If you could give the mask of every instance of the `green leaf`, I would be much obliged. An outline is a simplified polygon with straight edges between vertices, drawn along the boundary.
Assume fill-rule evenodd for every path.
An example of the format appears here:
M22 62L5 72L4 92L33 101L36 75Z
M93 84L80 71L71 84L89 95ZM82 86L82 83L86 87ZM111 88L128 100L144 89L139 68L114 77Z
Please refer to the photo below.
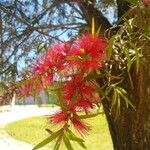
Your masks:
M137 47L135 45L135 43L134 45L131 41L129 42L133 49L134 49L135 53L136 61L135 59L136 63L136 70L138 74L140 63L139 52Z
M112 55L113 47L116 36L114 34L114 37L113 35L109 41L109 46L107 50L108 59L110 59Z
M67 135L68 139L75 141L82 142L84 142L84 140L80 138L77 137L72 131L68 129L67 134L66 132L66 137Z
M84 140L80 138L77 137L72 131L68 129L68 133L67 131L66 135L68 138L69 139L73 141L76 141L79 145L85 149L86 149L86 147L83 142L84 142Z
M58 150L60 146L62 138L62 137L61 133L55 144L54 150Z
M56 138L61 134L62 134L63 129L62 129L58 130L58 131L51 134L51 136L49 136L49 137L45 139L34 147L33 150L39 149L40 148L49 143Z
M114 90L112 103L111 106L111 108L112 110L113 106L115 106L117 101L117 94L116 90Z
M96 32L97 37L100 33L101 27L100 25Z
M79 145L85 149L87 149L87 148L83 142L79 142L77 141Z
M127 59L127 70L129 73L131 66L132 62L131 61L130 54L128 49L125 49L125 55Z
M117 113L120 114L120 96L118 94L117 99Z
M66 148L69 150L74 150L68 138L64 135L63 134L63 138Z
M127 94L126 90L122 89L124 88L119 87L115 87L118 93L121 94L119 93Z
M128 108L128 104L129 105L134 108L135 108L133 104L131 102L124 94L120 93L120 96L124 99L126 103L126 107Z

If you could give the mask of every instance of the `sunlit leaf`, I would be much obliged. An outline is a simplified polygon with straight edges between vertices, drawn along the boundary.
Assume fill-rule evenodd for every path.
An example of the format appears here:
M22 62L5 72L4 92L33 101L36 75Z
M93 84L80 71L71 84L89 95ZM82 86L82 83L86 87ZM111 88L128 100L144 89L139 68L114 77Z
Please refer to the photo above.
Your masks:
M82 147L85 149L86 149L86 147L83 142L84 142L84 140L76 136L72 131L68 129L68 130L66 134L66 135L68 138L69 139L76 142Z
M61 134L62 134L62 131L64 130L61 129L59 130L58 131L51 134L51 136L49 136L49 137L45 139L34 147L33 150L39 149L40 148L44 146L49 143L56 138Z
M74 150L69 140L66 136L65 134L63 137L63 138L65 145L68 150Z
M100 25L96 32L96 35L99 35L101 30L101 26Z
M120 93L120 96L124 99L126 103L126 104L127 109L129 105L134 108L134 106L128 98L122 93Z
M109 41L109 46L107 50L107 54L109 60L110 59L112 55L114 42L116 37L114 36L113 35Z
M129 73L131 66L132 62L131 61L130 54L128 49L125 49L125 55L127 59L127 70Z
M55 146L53 150L59 150L62 138L62 137L61 133L55 144Z
M111 109L116 105L117 101L117 96L118 98L116 90L114 90L112 100Z
M136 61L135 59L136 63L136 70L138 74L140 64L140 60L138 48L134 45L136 44L134 44L130 41L129 40L130 45L131 45L135 52Z

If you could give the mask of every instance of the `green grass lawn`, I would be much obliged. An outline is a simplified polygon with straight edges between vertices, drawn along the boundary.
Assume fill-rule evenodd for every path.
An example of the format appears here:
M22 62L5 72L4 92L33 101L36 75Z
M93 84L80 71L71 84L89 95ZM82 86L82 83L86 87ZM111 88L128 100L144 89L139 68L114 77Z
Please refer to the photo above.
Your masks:
M49 136L49 135L45 130L45 128L50 128L52 131L54 127L51 125L47 123L47 119L43 116L41 117L35 117L22 120L11 123L6 126L5 129L11 136L25 142L35 145L42 141L45 138ZM88 150L113 150L111 138L108 129L108 127L105 116L104 115L100 115L98 116L93 118L87 119L85 120L91 125L91 129L90 133L83 138L85 141L85 145L86 145ZM83 148L78 145L74 142L72 143L75 150L83 150ZM51 143L46 146L46 147L50 147L53 148L54 144L55 143ZM66 149L62 143L60 150L66 150Z

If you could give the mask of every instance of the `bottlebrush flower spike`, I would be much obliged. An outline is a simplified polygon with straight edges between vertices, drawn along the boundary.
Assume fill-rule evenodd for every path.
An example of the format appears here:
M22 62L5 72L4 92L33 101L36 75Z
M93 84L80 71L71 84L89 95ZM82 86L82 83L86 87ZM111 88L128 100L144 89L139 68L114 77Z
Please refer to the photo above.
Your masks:
M77 101L74 105L75 109L79 110L77 109L81 110L79 109L83 110L88 111L91 111L89 110L93 108L93 104L90 100L86 99L81 99L77 100Z
M61 70L64 68L64 66L63 68L65 61L66 63L66 57L67 53L69 50L69 44L67 43L59 43L55 45L50 49L43 55L37 59L35 63L31 66L33 74L42 74L46 72L51 73L49 72L54 73L53 71L54 67L56 72L56 69L60 71Z
M102 66L101 65L102 61L106 58L106 55L105 50L107 45L105 40L102 38L95 35L85 34L87 35L83 35L79 40L75 41L71 48L71 50L69 54L72 56L75 56L79 58L74 60L71 60L70 64L71 63L73 65L77 65L79 69L80 68L82 68L80 69L84 71L82 72L90 72L97 69Z
M55 45L51 48L45 53L39 57L31 67L30 75L33 80L29 84L25 84L22 88L25 96L32 94L32 89L36 88L38 95L42 89L47 88L49 91L49 86L56 86L56 90L59 89L58 95L58 99L60 106L61 111L55 113L48 118L49 122L55 124L62 124L66 127L69 128L68 124L72 124L77 131L82 135L87 134L90 129L87 123L81 120L77 115L78 110L90 111L94 106L94 104L98 103L100 99L99 96L96 95L97 87L93 80L91 82L86 79L85 74L87 75L93 71L100 68L102 64L102 62L106 57L105 49L107 45L104 39L95 35L86 34L70 44L68 43L59 43Z
M65 123L68 119L68 115L64 112L60 111L62 112L58 112L49 117L48 119L51 123L56 124Z
M90 128L87 123L84 122L80 119L75 117L74 119L73 117L71 121L75 129L82 135L87 134L89 132Z
M89 97L91 98L96 91L96 86L92 84L91 84L88 82L84 81L84 77L83 79L82 75L75 75L71 77L71 80L66 81L63 86L62 89L64 95L64 99L68 101L70 101L75 95L75 94L79 96L83 95L82 96L82 97L89 98Z

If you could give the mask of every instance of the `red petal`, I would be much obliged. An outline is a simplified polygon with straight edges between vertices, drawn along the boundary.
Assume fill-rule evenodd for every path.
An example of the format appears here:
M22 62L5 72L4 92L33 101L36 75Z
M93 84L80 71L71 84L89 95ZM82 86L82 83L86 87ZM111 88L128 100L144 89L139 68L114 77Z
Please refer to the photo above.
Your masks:
M68 115L66 113L62 112L58 112L52 115L52 116L48 118L49 121L55 124L64 123L68 120Z
M72 118L72 120L71 121L77 131L82 135L83 134L87 134L90 129L90 128L87 123L84 122L77 118Z

